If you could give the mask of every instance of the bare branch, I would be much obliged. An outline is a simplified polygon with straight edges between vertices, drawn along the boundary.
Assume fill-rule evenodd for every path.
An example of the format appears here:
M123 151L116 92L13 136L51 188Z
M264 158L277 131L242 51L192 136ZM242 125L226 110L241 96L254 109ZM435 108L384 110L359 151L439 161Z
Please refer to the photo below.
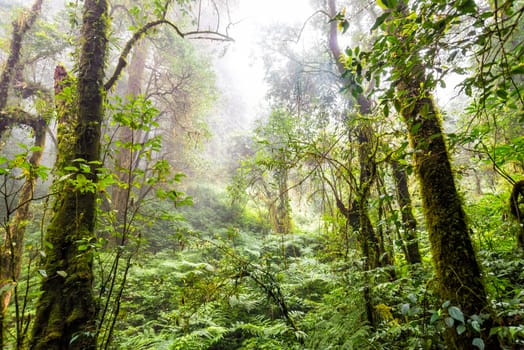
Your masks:
M113 88L114 85L119 78L122 71L127 65L126 59L134 45L150 30L155 27L165 24L173 28L178 35L183 38L194 36L193 39L201 39L223 41L233 41L233 39L227 35L212 31L193 31L184 33L173 23L164 19L154 21L146 24L136 32L133 35L126 44L119 58L119 61L112 76L104 86L105 90L109 90Z

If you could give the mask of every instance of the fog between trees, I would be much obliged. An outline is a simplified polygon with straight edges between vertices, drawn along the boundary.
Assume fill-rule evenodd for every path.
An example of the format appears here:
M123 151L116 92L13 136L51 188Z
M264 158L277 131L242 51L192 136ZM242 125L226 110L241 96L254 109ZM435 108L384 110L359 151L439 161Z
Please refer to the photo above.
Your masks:
M0 1L1 22L0 129L0 201L2 244L0 248L1 348L14 349L518 349L524 345L523 307L524 169L522 3L510 1L495 3L382 0L375 2L326 0L266 2L240 0L112 1L103 0L63 1Z

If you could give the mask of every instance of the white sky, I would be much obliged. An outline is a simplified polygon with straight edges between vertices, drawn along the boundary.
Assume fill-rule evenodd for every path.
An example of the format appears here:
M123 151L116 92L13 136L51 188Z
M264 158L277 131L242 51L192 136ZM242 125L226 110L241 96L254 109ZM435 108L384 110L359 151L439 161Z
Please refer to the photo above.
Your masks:
M264 82L264 73L261 59L262 51L258 44L262 40L260 28L276 23L295 24L303 24L314 11L311 7L308 0L239 0L239 4L231 9L232 21L237 23L229 29L229 35L234 38L235 42L229 46L224 57L217 60L216 64L219 83L234 91L244 103L247 111L255 114L260 110L266 90ZM247 115L248 120L252 120L258 115Z

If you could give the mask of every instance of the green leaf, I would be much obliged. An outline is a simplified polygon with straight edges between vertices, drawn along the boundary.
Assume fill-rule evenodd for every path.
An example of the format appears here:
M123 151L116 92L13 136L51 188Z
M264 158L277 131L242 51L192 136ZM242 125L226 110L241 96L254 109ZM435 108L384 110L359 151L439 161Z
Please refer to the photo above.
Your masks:
M378 17L373 25L370 30L371 32L378 28L381 24L383 24L386 19L390 16L390 13L388 12L386 12L382 14L382 15Z
M458 335L459 335L463 334L466 330L466 329L465 325L461 324L457 326L456 330Z
M440 314L437 312L433 312L431 317L430 320L430 324L432 324L436 322L440 317Z
M416 134L418 130L419 130L422 125L422 123L417 123L412 126L411 131L412 134Z
M507 91L504 89L497 89L496 91L496 95L503 100L506 100L507 98Z
M444 320L445 324L450 328L454 326L454 319L450 317L446 317Z
M474 338L472 342L472 345L480 349L480 350L484 350L485 349L485 345L482 339L480 338Z
M349 29L349 21L345 20L342 20L338 22L338 27L341 32L344 33Z
M383 9L392 9L396 6L397 2L396 0L377 0L377 5Z
M454 319L463 323L465 322L463 313L462 312L458 307L455 306L451 306L448 308L448 312L450 316Z
M477 7L474 0L462 0L457 3L457 9L463 13L475 13L477 9Z
M57 271L57 274L62 277L65 278L66 278L68 274L66 274L68 273L62 270L58 270L60 271Z
M520 65L520 66L515 67L511 69L511 74L524 74L524 65Z
M394 99L396 100L393 100L393 103L396 111L399 112L401 111L401 104L399 100L398 99Z

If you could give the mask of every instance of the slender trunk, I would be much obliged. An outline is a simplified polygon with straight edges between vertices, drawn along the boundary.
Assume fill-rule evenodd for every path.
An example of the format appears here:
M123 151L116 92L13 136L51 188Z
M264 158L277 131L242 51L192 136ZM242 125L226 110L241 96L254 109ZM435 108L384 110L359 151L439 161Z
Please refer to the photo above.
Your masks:
M379 243L368 213L368 200L371 187L375 179L376 173L376 165L374 159L373 131L370 125L364 121L360 121L358 127L358 153L360 174L359 179L358 200L354 201L351 209L341 211L348 213L347 217L352 227L355 232L360 232L360 237L363 253L366 260L366 268L369 270L383 265L380 259L381 253ZM330 49L335 61L338 70L340 74L345 73L345 68L340 59L342 53L338 44L338 29L336 21L331 22L328 40ZM357 101L360 115L367 115L371 113L371 101L362 94L357 97ZM329 0L329 16L333 18L336 14L336 7L335 0ZM349 213L354 212L358 217L358 227L354 216ZM341 202L336 204L340 208Z
M125 184L125 186L114 186L112 194L113 207L117 212L117 222L120 226L124 221L124 217L128 203L128 194L131 189L129 185L132 174L132 167L134 163L133 153L129 147L122 147L117 150L116 163L116 169L120 183ZM145 63L147 51L147 46L145 41L139 41L135 46L129 67L129 75L126 94L131 97L138 96L141 92L141 85L145 70ZM133 135L138 131L132 130L127 126L121 124L118 134L118 139L123 145L131 143L137 135Z
M78 94L74 109L69 111L76 116L74 135L61 135L68 138L73 145L71 154L63 155L62 160L67 164L73 159L81 159L91 168L88 172L74 171L68 173L69 177L57 197L54 214L46 233L47 253L45 264L45 276L41 285L42 294L38 302L30 348L39 350L86 349L96 349L96 340L94 336L96 304L92 289L93 277L93 253L89 247L95 238L94 234L97 192L96 190L97 170L99 160L101 127L103 116L103 103L104 97L103 84L107 42L106 33L108 29L108 5L106 0L84 0L84 7L77 89Z
M275 172L275 176L278 183L278 197L276 205L276 232L284 234L289 233L291 229L291 218L289 201L288 186L288 169L284 166L280 166Z
M414 264L421 263L421 258L416 231L417 223L413 213L411 198L409 191L406 171L401 166L397 160L393 159L390 162L392 168L393 176L395 183L397 200L400 207L403 230L404 230L402 240L405 247L406 259L409 264Z
M39 166L45 144L45 130L46 126L43 120L35 120L34 124L35 146L39 148L34 150L28 161L31 167L31 169L25 180L18 195L18 202L14 216L7 226L3 244L0 250L0 288L2 291L0 294L1 311L0 338L0 348L3 348L4 344L3 339L4 321L13 291L17 289L17 282L20 275L21 266L23 255L24 240L25 232L29 220L30 210L30 204L33 197L34 188L38 175L34 170ZM7 287L11 284L11 288Z
M370 125L364 121L360 121L358 127L358 153L360 174L359 179L358 199L352 203L352 209L343 210L354 231L360 233L360 238L362 253L366 260L365 265L365 270L368 271L384 265L387 261L381 261L380 257L382 256L380 245L368 213L368 201L371 188L376 176L376 166L374 158L373 141L373 131ZM340 59L342 53L338 44L338 29L336 21L331 21L328 39L328 43L339 73L344 74L346 70ZM367 320L372 327L376 324L374 313L373 303L371 297L370 286L366 285L364 289L364 295ZM363 93L357 97L357 101L360 115L367 115L371 113L371 102ZM332 18L336 15L336 5L335 0L328 0L329 16ZM343 202L337 201L337 206L341 209L340 205ZM358 221L355 220L355 214L358 215ZM344 84L349 84L345 80Z
M520 229L517 235L517 248L524 251L524 212L522 207L522 203L524 203L524 180L520 180L514 184L510 198L510 211L512 215L517 221L520 227Z
M116 247L116 254L109 274L100 289L100 309L98 315L99 324L96 334L100 348L108 349L113 339L113 331L117 321L127 277L133 254L129 254L125 261L125 267L121 269L121 264L124 252L121 248L127 245L129 239L131 220L129 213L132 209L131 198L133 191L133 173L136 166L136 153L130 145L134 145L138 143L137 137L140 130L133 129L127 125L119 125L117 137L123 146L116 150L115 171L119 181L119 185L115 185L112 190L112 209L116 210L116 230L118 234L108 238L109 242ZM147 50L146 41L138 41L135 46L129 67L129 75L127 83L126 96L132 99L140 95L142 81L145 70L145 63ZM119 286L117 286L118 276L122 278Z

